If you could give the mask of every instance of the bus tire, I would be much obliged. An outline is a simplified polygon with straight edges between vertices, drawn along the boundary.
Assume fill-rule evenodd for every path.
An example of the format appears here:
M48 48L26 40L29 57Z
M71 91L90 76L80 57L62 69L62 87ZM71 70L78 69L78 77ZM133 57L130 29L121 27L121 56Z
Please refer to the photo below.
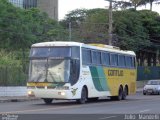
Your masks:
M126 86L123 91L123 93L122 100L126 100L126 96L127 98L128 90Z
M117 98L118 101L122 100L123 94L123 90L121 86L119 89L119 90Z
M51 104L53 100L54 99L48 98L43 98L43 101L47 104Z
M81 104L85 104L87 100L87 91L85 87L83 87L82 90L81 94L81 98L76 101Z
M93 98L88 98L88 101L94 101L92 102L97 101L98 101L99 98L97 97Z
M112 100L117 100L115 101L119 100L118 101L122 100L123 95L123 91L122 87L120 87L118 92L118 96L110 96L111 101Z
M117 96L110 96L110 99L114 101L117 100Z

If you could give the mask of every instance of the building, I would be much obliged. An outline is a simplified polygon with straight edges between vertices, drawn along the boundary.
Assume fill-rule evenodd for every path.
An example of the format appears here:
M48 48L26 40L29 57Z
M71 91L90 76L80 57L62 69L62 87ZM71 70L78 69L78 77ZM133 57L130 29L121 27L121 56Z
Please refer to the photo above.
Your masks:
M58 0L37 0L37 4L38 8L41 8L39 9L47 13L50 17L56 19L54 20L58 20Z
M42 12L46 12L49 16L49 17L54 19L57 20L58 20L58 0L9 0L9 2L18 7L22 8L27 9L35 7L38 7Z

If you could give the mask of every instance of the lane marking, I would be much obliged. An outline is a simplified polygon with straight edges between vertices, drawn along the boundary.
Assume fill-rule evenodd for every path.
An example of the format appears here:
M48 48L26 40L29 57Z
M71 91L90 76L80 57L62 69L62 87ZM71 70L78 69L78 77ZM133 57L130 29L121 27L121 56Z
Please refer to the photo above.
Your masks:
M142 113L150 111L150 109L145 109L147 110L141 110L140 113Z
M109 117L99 118L99 119L103 120L104 119L108 119L118 117L116 116L107 116Z
M29 110L31 109L27 110L15 111L4 112L0 112L0 114L12 114L19 113L32 112L44 111L49 110L61 109L72 108L77 108L81 106L71 106L69 107L59 107L49 108L39 109L35 109Z

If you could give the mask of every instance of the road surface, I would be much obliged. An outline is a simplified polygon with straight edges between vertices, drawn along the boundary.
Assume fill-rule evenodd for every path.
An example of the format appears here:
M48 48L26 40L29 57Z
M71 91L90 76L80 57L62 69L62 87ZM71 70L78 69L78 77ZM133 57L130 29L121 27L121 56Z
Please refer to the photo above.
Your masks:
M138 116L134 116L134 114L142 115L145 114L149 114L158 115L153 117L156 117L154 118L159 120L160 119L158 114L160 114L160 95L149 95L145 96L140 93L138 93L135 95L128 96L127 100L117 101L112 101L108 99L101 99L96 102L88 102L85 104L78 104L74 101L59 101L57 100L52 103L53 104L47 105L41 100L29 101L22 102L18 102L0 103L0 113L3 118L5 114L14 115L21 115L25 118L29 118L29 117L34 118L33 116L36 116L42 118L40 119L45 119L47 113L48 115L47 116L53 118L53 115L56 119L60 119L59 120L64 118L65 120L69 117L66 116L73 117L71 118L78 120L77 117L80 118L84 117L88 120L90 119L94 120L94 118L99 119L113 119L111 120L123 118L124 119L132 118L133 119ZM26 115L27 117L24 117ZM29 114L30 116L27 115ZM50 118L46 119L47 120Z

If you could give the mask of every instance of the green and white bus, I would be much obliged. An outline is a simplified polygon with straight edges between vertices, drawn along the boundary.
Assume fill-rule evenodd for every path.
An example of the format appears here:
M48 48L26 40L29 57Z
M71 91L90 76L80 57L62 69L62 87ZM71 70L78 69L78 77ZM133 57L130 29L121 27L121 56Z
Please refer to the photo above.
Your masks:
M132 51L123 51L115 47L101 44L87 44L75 42L43 42L41 43L37 43L32 45L30 53L30 57L29 78L27 83L28 95L32 97L42 98L46 104L51 103L53 99L59 99L76 100L80 103L84 103L88 100L96 100L100 97L104 97L106 96L112 98L110 99L115 99L119 100L126 99L126 96L130 94L134 94L136 90L136 75L137 77L136 68L136 54Z

